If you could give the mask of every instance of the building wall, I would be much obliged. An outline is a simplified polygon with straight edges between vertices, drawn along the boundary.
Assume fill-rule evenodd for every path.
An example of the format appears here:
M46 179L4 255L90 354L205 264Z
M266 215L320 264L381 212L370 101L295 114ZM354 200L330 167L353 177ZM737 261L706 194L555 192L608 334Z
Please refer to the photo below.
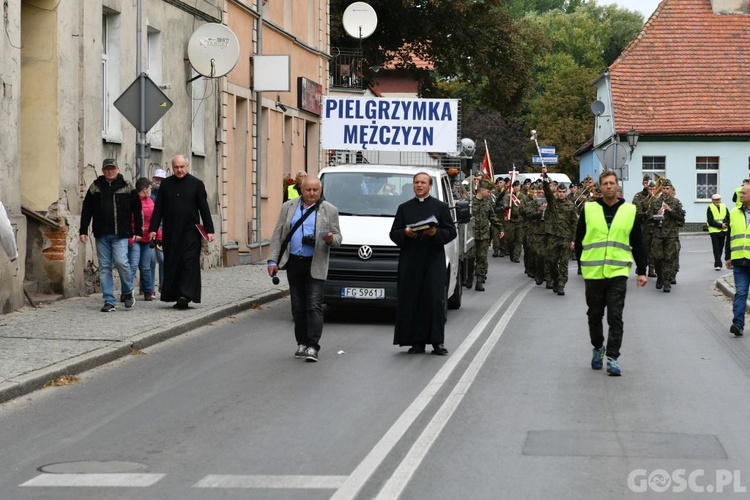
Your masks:
M316 176L321 168L321 155L319 143L320 116L298 109L297 77L305 77L327 88L328 6L326 0L312 0L299 9L300 3L285 0L270 2L263 8L262 55L290 55L290 91L269 91L260 93L263 112L257 117L257 95L252 86L252 56L258 52L258 2L231 0L227 2L227 24L239 38L241 54L237 66L227 75L224 101L226 142L223 154L221 210L225 230L224 241L237 241L240 251L249 253L252 260L263 260L283 199L285 175L292 175L301 168ZM260 190L260 226L257 219L256 192L258 123L261 135ZM277 101L286 107L286 111L276 105Z
M6 23L4 27L6 35L0 38L0 108L3 118L0 122L0 199L5 207L11 221L17 229L19 248L19 273L15 272L16 264L10 262L4 252L0 251L0 312L5 313L23 306L22 284L24 275L23 256L25 255L26 219L21 212L21 193L18 187L21 181L20 158L21 141L20 136L21 56L20 48L22 44L21 29L21 2L9 2L7 9Z

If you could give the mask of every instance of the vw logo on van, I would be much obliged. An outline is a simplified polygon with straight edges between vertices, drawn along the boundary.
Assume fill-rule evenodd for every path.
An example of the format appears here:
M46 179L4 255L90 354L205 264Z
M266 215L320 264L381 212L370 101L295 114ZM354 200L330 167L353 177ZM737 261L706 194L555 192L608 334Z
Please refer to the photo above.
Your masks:
M367 245L364 245L360 247L358 251L358 255L362 260L366 260L371 258L373 252L371 247Z

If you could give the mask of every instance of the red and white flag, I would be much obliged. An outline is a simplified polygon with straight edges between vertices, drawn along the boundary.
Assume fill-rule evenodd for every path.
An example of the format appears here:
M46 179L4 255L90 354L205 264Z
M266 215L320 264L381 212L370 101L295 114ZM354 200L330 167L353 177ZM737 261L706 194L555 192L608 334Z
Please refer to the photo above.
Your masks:
M487 144L485 139L485 155L482 164L481 169L484 175L484 177L494 181L494 175L491 161Z

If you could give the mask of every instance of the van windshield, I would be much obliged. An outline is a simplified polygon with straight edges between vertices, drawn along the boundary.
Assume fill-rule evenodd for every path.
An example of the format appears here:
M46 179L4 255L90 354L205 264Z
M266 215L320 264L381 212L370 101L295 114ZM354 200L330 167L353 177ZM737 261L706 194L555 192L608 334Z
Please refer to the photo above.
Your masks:
M412 182L413 178L412 174L383 173L325 172L321 178L322 188L322 195L325 200L335 205L341 215L380 216L395 216L398 205L414 197ZM438 197L434 181L431 190L431 196Z

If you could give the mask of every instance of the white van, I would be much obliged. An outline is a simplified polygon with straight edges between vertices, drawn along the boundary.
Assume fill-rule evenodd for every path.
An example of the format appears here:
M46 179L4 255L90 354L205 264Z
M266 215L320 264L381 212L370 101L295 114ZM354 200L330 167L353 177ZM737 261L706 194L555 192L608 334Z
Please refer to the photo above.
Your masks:
M390 239L389 235L398 205L413 198L413 176L421 171L433 177L431 196L447 203L452 210L459 237L445 245L446 263L446 286L447 308L458 309L461 304L463 283L468 265L468 252L473 244L469 203L464 201L454 202L449 178L444 168L389 165L355 164L327 167L320 172L323 198L336 206L339 212L339 222L344 241L340 247L331 249L328 275L324 290L324 303L332 305L395 305L397 298L398 261L400 250Z

